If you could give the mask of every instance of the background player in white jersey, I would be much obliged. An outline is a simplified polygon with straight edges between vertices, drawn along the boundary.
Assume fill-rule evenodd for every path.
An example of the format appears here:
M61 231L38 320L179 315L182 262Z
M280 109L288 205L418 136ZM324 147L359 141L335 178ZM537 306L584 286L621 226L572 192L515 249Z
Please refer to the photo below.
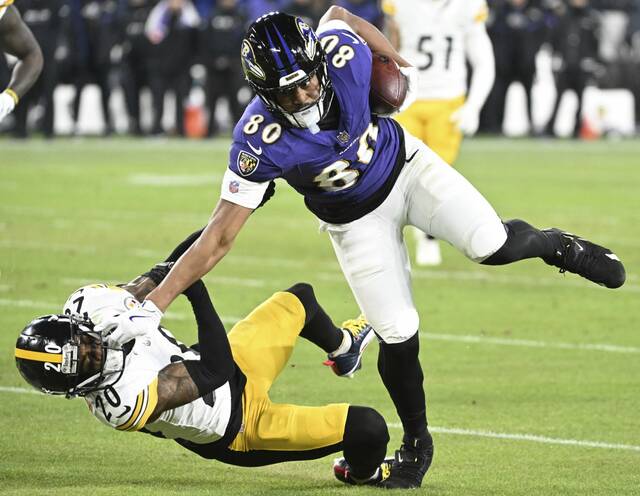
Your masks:
M13 69L11 79L6 89L0 93L0 122L13 110L20 100L36 81L42 69L43 63L43 58L41 50L33 35L27 26L22 20L18 11L12 4L14 0L0 0L0 57L5 52L17 57L18 61Z
M261 17L249 27L240 51L245 77L257 94L234 129L228 167L221 184L221 197L205 229L190 249L178 261L165 280L136 308L100 324L100 330L113 330L112 341L155 331L167 306L186 288L214 267L228 251L252 212L266 200L274 179L283 178L304 197L306 206L320 220L321 230L327 231L342 270L360 308L381 339L378 357L378 371L403 425L403 437L385 488L419 488L434 456L433 439L428 429L422 367L419 358L419 316L411 291L411 277L402 231L409 224L448 242L475 262L497 266L533 257L611 288L624 284L624 266L610 250L557 229L539 230L520 219L502 222L488 201L464 178L425 145L392 119L372 114L369 102L373 51L394 60L407 74L415 74L414 68L395 51L387 39L372 25L343 9L332 6L322 18L317 34L301 19L278 12Z
M337 459L334 466L334 475L343 483L379 485L389 476L391 462L384 459L389 436L384 418L373 408L340 404L312 407L273 403L269 398L269 389L288 361L299 334L329 351L349 330L373 338L371 327L361 320L349 321L339 330L320 306L310 285L301 283L274 294L233 327L227 336L201 279L184 292L191 302L198 328L199 343L188 348L164 328L117 346L107 344L93 325L139 305L134 293L140 299L167 274L170 264L159 264L146 274L123 287L95 284L80 288L69 297L61 315L49 315L33 320L21 333L16 344L16 364L22 376L35 388L46 393L84 397L91 412L103 423L120 431L149 433L158 437L172 439L187 449L203 457L241 466L258 466L289 461L315 459L342 450L345 458ZM191 237L178 254L195 239Z
M494 83L495 69L493 49L485 27L488 10L485 0L385 0L383 4L390 39L399 53L421 71L416 101L396 117L403 127L426 144L449 164L453 165L458 155L463 135L473 136L478 128L480 112ZM441 255L438 241L416 230L416 264L421 265L437 265L441 263ZM472 68L470 84L467 91L467 60Z

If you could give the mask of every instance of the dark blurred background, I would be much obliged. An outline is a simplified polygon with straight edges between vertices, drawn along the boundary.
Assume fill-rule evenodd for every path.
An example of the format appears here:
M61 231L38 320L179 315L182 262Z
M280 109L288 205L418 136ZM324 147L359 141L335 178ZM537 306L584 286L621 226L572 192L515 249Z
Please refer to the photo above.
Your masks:
M385 18L380 0L323 1L311 0L17 0L15 4L42 47L45 58L43 74L12 115L3 121L0 132L22 139L32 135L113 135L210 137L229 132L252 96L242 77L239 57L240 43L245 29L252 20L269 11L278 10L301 16L314 26L331 3L336 3L369 20L384 31ZM592 134L617 136L637 134L640 108L640 0L489 0L490 15L486 25L493 43L496 62L496 81L481 115L481 133L517 135L564 136L588 139ZM0 56L0 88L7 85L12 59Z

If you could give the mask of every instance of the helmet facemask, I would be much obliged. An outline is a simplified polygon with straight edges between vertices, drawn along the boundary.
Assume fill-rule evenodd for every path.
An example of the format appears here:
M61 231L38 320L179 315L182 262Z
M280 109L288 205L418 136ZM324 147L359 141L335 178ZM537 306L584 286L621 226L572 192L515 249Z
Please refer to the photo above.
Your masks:
M326 63L323 61L321 65L314 71L298 80L294 83L287 86L272 89L260 90L254 88L270 112L278 118L291 126L299 128L308 128L314 135L320 130L318 125L328 112L333 99L333 94L330 81L327 76ZM278 103L278 93L286 93L311 80L316 75L319 86L319 95L317 100L293 112L287 110Z
M120 378L124 370L125 353L123 349L109 346L103 338L103 334L95 332L91 321L77 314L71 314L70 318L71 326L71 339L63 347L63 358L62 371L75 379L75 383L66 395L67 397L76 396L83 396L88 393L105 389L116 383ZM81 342L84 335L95 342L101 353L100 368L95 371L85 371L79 370L79 358ZM70 370L65 372L65 347L69 347L70 355L69 362Z

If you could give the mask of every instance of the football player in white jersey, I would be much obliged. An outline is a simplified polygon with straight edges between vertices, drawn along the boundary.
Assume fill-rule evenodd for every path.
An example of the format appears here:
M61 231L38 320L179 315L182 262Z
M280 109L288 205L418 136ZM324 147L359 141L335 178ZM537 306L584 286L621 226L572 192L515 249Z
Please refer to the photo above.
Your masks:
M16 344L16 364L22 376L35 388L46 393L85 398L91 412L103 423L120 431L139 431L174 440L187 449L203 457L241 466L258 466L289 461L315 459L343 449L344 457L335 461L334 474L342 483L379 485L389 477L391 460L384 460L389 437L386 422L375 409L341 403L314 407L272 403L268 390L286 364L299 335L330 351L339 348L347 333L354 333L368 343L374 335L370 326L362 319L347 322L339 330L320 306L310 285L301 283L274 294L233 327L228 337L201 279L184 292L191 303L198 326L199 344L189 347L180 342L165 328L159 326L156 332L128 341L121 346L109 344L94 329L94 324L138 306L136 295L141 298L168 274L169 264L161 264L125 287L94 284L77 289L66 301L63 314L43 316L31 322L21 333ZM360 367L360 348L351 353L352 372Z
M43 63L43 58L41 50L31 31L22 20L18 11L12 4L14 0L0 0L0 56L5 52L17 57L18 61L13 69L11 79L6 89L0 93L0 122L13 110L20 100L36 81L42 69Z
M472 136L477 132L480 111L494 83L495 70L493 49L485 27L488 12L485 0L385 0L384 6L390 38L403 57L420 70L420 76L416 101L396 118L409 132L420 139L448 163L453 165L458 155L463 135ZM417 265L437 265L441 263L440 247L437 240L416 230L417 247L416 260ZM472 67L471 82L467 89L467 60Z

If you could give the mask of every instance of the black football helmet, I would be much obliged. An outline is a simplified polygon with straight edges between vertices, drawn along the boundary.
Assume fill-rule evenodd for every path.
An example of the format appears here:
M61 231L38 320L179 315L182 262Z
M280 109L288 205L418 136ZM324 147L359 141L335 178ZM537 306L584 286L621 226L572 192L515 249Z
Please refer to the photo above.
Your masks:
M83 396L90 392L105 389L119 380L124 369L124 360L125 354L123 350L107 346L99 333L93 331L93 323L85 317L75 314L70 315L48 315L35 319L24 328L17 339L15 353L16 365L23 378L35 388L49 394L64 395L68 398L76 396ZM84 336L96 341L101 351L100 367L96 370L82 370L81 343Z
M325 54L315 32L301 18L278 12L272 12L261 17L251 24L246 33L241 45L241 58L244 75L249 84L276 118L294 127L308 128L314 132L318 130L317 124L328 112L333 96ZM288 112L278 104L277 98L278 92L286 92L310 80L314 75L318 77L320 88L320 95L317 101L295 112Z

